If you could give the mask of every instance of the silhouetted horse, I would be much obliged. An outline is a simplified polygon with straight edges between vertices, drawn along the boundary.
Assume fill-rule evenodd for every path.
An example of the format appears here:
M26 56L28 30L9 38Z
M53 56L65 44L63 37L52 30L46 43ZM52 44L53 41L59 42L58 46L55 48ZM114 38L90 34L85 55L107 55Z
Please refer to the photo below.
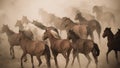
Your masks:
M69 31L67 34L68 36L67 37L68 39L72 39L73 55L73 57L72 66L76 57L76 55L79 63L79 67L80 66L79 55L79 53L81 53L85 55L85 56L88 60L87 68L88 68L89 65L91 61L91 59L89 55L91 51L96 64L96 68L97 67L98 61L98 57L100 53L100 51L97 44L95 43L91 40L86 39L82 39L77 35L76 35L74 31L70 30Z
M61 39L55 38L54 34L50 31L52 30L47 30L47 28L44 34L43 39L43 40L47 40L45 39L49 38L51 45L52 54L53 54L56 67L59 68L57 58L58 54L61 53L64 57L66 59L66 63L65 68L67 68L69 61L69 56L72 48L71 47L71 42L67 39Z
M23 58L27 55L25 54L29 54L31 56L32 68L34 68L34 65L33 56L37 56L36 57L39 63L38 65L39 67L42 63L41 59L39 58L43 55L44 55L46 59L46 61L48 68L51 68L50 59L51 55L50 57L50 52L49 48L47 44L44 43L46 42L40 41L33 41L30 37L26 36L25 31L19 31L20 35L20 41L19 39L21 47L23 51L23 53L21 57L21 67L23 68L23 60L22 62Z
M76 14L75 19L75 20L79 20L80 24L83 24L88 25L87 28L87 34L90 35L91 39L94 40L93 31L97 30L96 31L98 35L100 41L101 26L100 23L96 20L95 19L89 20L89 21L82 16L81 12L80 12Z
M114 37L114 35L111 30L111 28L105 28L103 35L103 38L107 37L108 43L107 41L108 50L106 54L106 59L108 64L109 63L108 59L108 55L113 49L115 53L115 55L117 62L119 62L118 59L117 51L120 51L120 40L118 40L118 39ZM119 34L117 33L120 33L120 32L118 32L117 32L116 36L117 35Z

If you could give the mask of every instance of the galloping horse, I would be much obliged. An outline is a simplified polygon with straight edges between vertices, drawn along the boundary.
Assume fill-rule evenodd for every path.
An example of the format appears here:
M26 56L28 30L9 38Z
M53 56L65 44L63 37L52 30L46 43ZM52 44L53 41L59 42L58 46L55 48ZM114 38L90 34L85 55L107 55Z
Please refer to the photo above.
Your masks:
M107 37L108 43L107 41L108 50L106 54L106 59L108 64L109 63L108 59L108 55L113 49L115 53L115 55L117 62L119 62L117 52L120 51L120 44L119 46L120 42L120 39L115 38L115 35L112 33L111 28L105 28L103 35L103 38ZM120 34L119 30L116 35L116 37L119 33Z
M88 26L84 25L81 25L73 22L70 18L64 17L61 19L63 20L63 24L62 24L66 29L67 33L69 30L72 30L80 37L84 39L88 38L87 37L87 28L86 27Z
M85 56L88 60L87 68L88 68L89 65L91 61L91 59L89 55L91 51L94 58L96 65L97 68L98 61L98 57L100 53L100 51L97 44L95 43L91 40L86 39L82 39L77 35L76 35L74 31L70 30L69 31L67 34L68 36L67 37L69 40L72 39L72 43L73 53L73 57L72 66L73 66L74 61L77 55L78 62L80 67L79 54L80 53L81 53L85 55Z
M76 14L75 19L75 20L79 20L80 24L83 24L88 25L87 28L88 33L87 31L88 35L90 35L91 39L94 40L93 31L97 30L96 31L100 40L101 27L100 23L96 20L95 19L89 20L89 21L82 16L81 12L80 12Z
M14 32L10 29L9 29L8 25L3 25L1 32L3 33L7 32L6 33L8 37L8 41L10 45L10 54L12 57L13 60L15 57L14 50L14 46L20 46L20 42L19 41L20 37L19 33L16 33ZM27 58L25 58L25 61L27 61Z
M71 47L71 42L67 39L61 39L55 38L54 34L50 31L52 30L47 30L47 28L44 34L43 39L43 40L47 40L45 39L49 38L51 45L52 54L53 54L55 62L56 67L59 68L57 58L58 54L61 53L64 57L66 59L66 63L65 68L67 68L69 60L69 56L72 48Z
M19 39L21 47L23 51L23 53L21 57L21 67L23 68L23 61L22 63L23 58L27 55L25 54L30 54L31 58L32 66L32 68L34 68L34 65L33 56L37 56L36 57L39 63L38 65L39 67L42 63L41 59L39 58L43 55L44 55L46 59L46 61L48 68L51 68L50 59L51 55L50 57L50 52L49 48L47 44L44 43L46 42L40 41L33 41L30 37L26 36L25 31L19 31L20 35L20 41Z

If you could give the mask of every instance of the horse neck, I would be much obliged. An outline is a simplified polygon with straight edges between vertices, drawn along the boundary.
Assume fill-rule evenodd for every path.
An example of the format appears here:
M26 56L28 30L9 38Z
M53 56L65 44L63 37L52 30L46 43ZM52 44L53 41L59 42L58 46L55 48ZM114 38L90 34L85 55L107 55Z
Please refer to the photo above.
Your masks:
M13 31L8 28L6 32L7 35L9 36L15 34Z
M114 35L111 31L110 34L109 34L107 39L109 40L107 41L112 41L114 39Z
M87 21L82 15L81 19L79 16L79 21L85 23L83 22L87 22Z
M49 38L51 44L52 44L57 40L59 39L55 38L51 33L51 36Z
M98 18L102 16L103 14L103 12L102 11L98 11L97 13L96 11L96 15Z

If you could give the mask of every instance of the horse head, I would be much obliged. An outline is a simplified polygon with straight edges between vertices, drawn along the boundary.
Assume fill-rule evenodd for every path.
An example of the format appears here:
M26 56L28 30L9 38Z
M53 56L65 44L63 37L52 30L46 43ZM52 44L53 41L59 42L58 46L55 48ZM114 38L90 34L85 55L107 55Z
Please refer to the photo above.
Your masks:
M102 34L103 38L104 38L112 34L113 36L111 29L112 28L105 28L103 35Z
M82 17L82 16L81 12L77 13L75 16L75 20L80 20L78 19Z
M15 23L15 27L20 27L22 24L21 20L17 20L16 25Z
M69 30L67 34L67 39L70 39L68 40L73 39L77 39L81 38L77 35L75 33L73 30Z
M71 19L67 17L63 17L62 20L62 26L67 27L67 25L71 23L73 21Z

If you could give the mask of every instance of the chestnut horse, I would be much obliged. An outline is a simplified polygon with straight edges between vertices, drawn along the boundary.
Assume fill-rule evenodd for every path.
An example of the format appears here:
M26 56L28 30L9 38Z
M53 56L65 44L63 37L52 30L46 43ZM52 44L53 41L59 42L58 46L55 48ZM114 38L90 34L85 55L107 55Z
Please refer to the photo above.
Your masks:
M88 35L90 35L91 39L94 40L93 31L97 30L96 31L100 40L101 27L100 23L96 20L95 19L89 20L89 21L82 16L81 12L80 12L76 14L75 19L75 20L79 20L80 24L84 24L89 26L87 26Z
M87 59L88 59L88 63L86 68L88 68L89 65L91 61L91 59L89 55L91 51L96 64L96 68L97 68L98 62L98 57L100 53L100 51L98 45L91 40L86 39L82 39L77 35L76 35L74 31L70 30L69 31L67 34L67 38L70 40L71 38L72 42L73 53L73 57L72 66L73 66L74 61L76 57L77 57L79 65L80 67L79 54L80 53L84 54Z
M23 61L22 63L23 58L27 55L25 54L29 54L31 56L32 68L34 68L34 65L33 56L37 56L36 57L39 63L38 65L39 67L42 63L41 59L39 58L43 55L44 55L46 59L46 61L48 68L51 68L50 59L51 55L50 57L50 52L49 48L47 44L44 43L46 42L40 41L33 41L30 37L26 36L25 31L19 31L20 35L20 44L23 51L23 53L21 57L21 67L23 68Z
M67 39L61 39L55 38L54 34L51 32L51 30L46 29L46 32L45 30L43 38L45 41L48 37L49 38L51 45L52 54L53 54L55 62L56 67L59 68L57 58L58 54L61 53L64 57L66 59L66 63L65 68L67 68L69 61L69 56L72 48L71 47L71 42Z
M108 58L108 54L113 50L114 50L117 63L118 62L119 63L117 52L120 51L120 37L119 39L115 38L115 35L112 33L111 28L105 28L103 35L103 38L107 37L108 43L107 41L108 50L106 54L106 59L108 64L109 63ZM119 30L116 35L117 36L119 34L120 34Z

